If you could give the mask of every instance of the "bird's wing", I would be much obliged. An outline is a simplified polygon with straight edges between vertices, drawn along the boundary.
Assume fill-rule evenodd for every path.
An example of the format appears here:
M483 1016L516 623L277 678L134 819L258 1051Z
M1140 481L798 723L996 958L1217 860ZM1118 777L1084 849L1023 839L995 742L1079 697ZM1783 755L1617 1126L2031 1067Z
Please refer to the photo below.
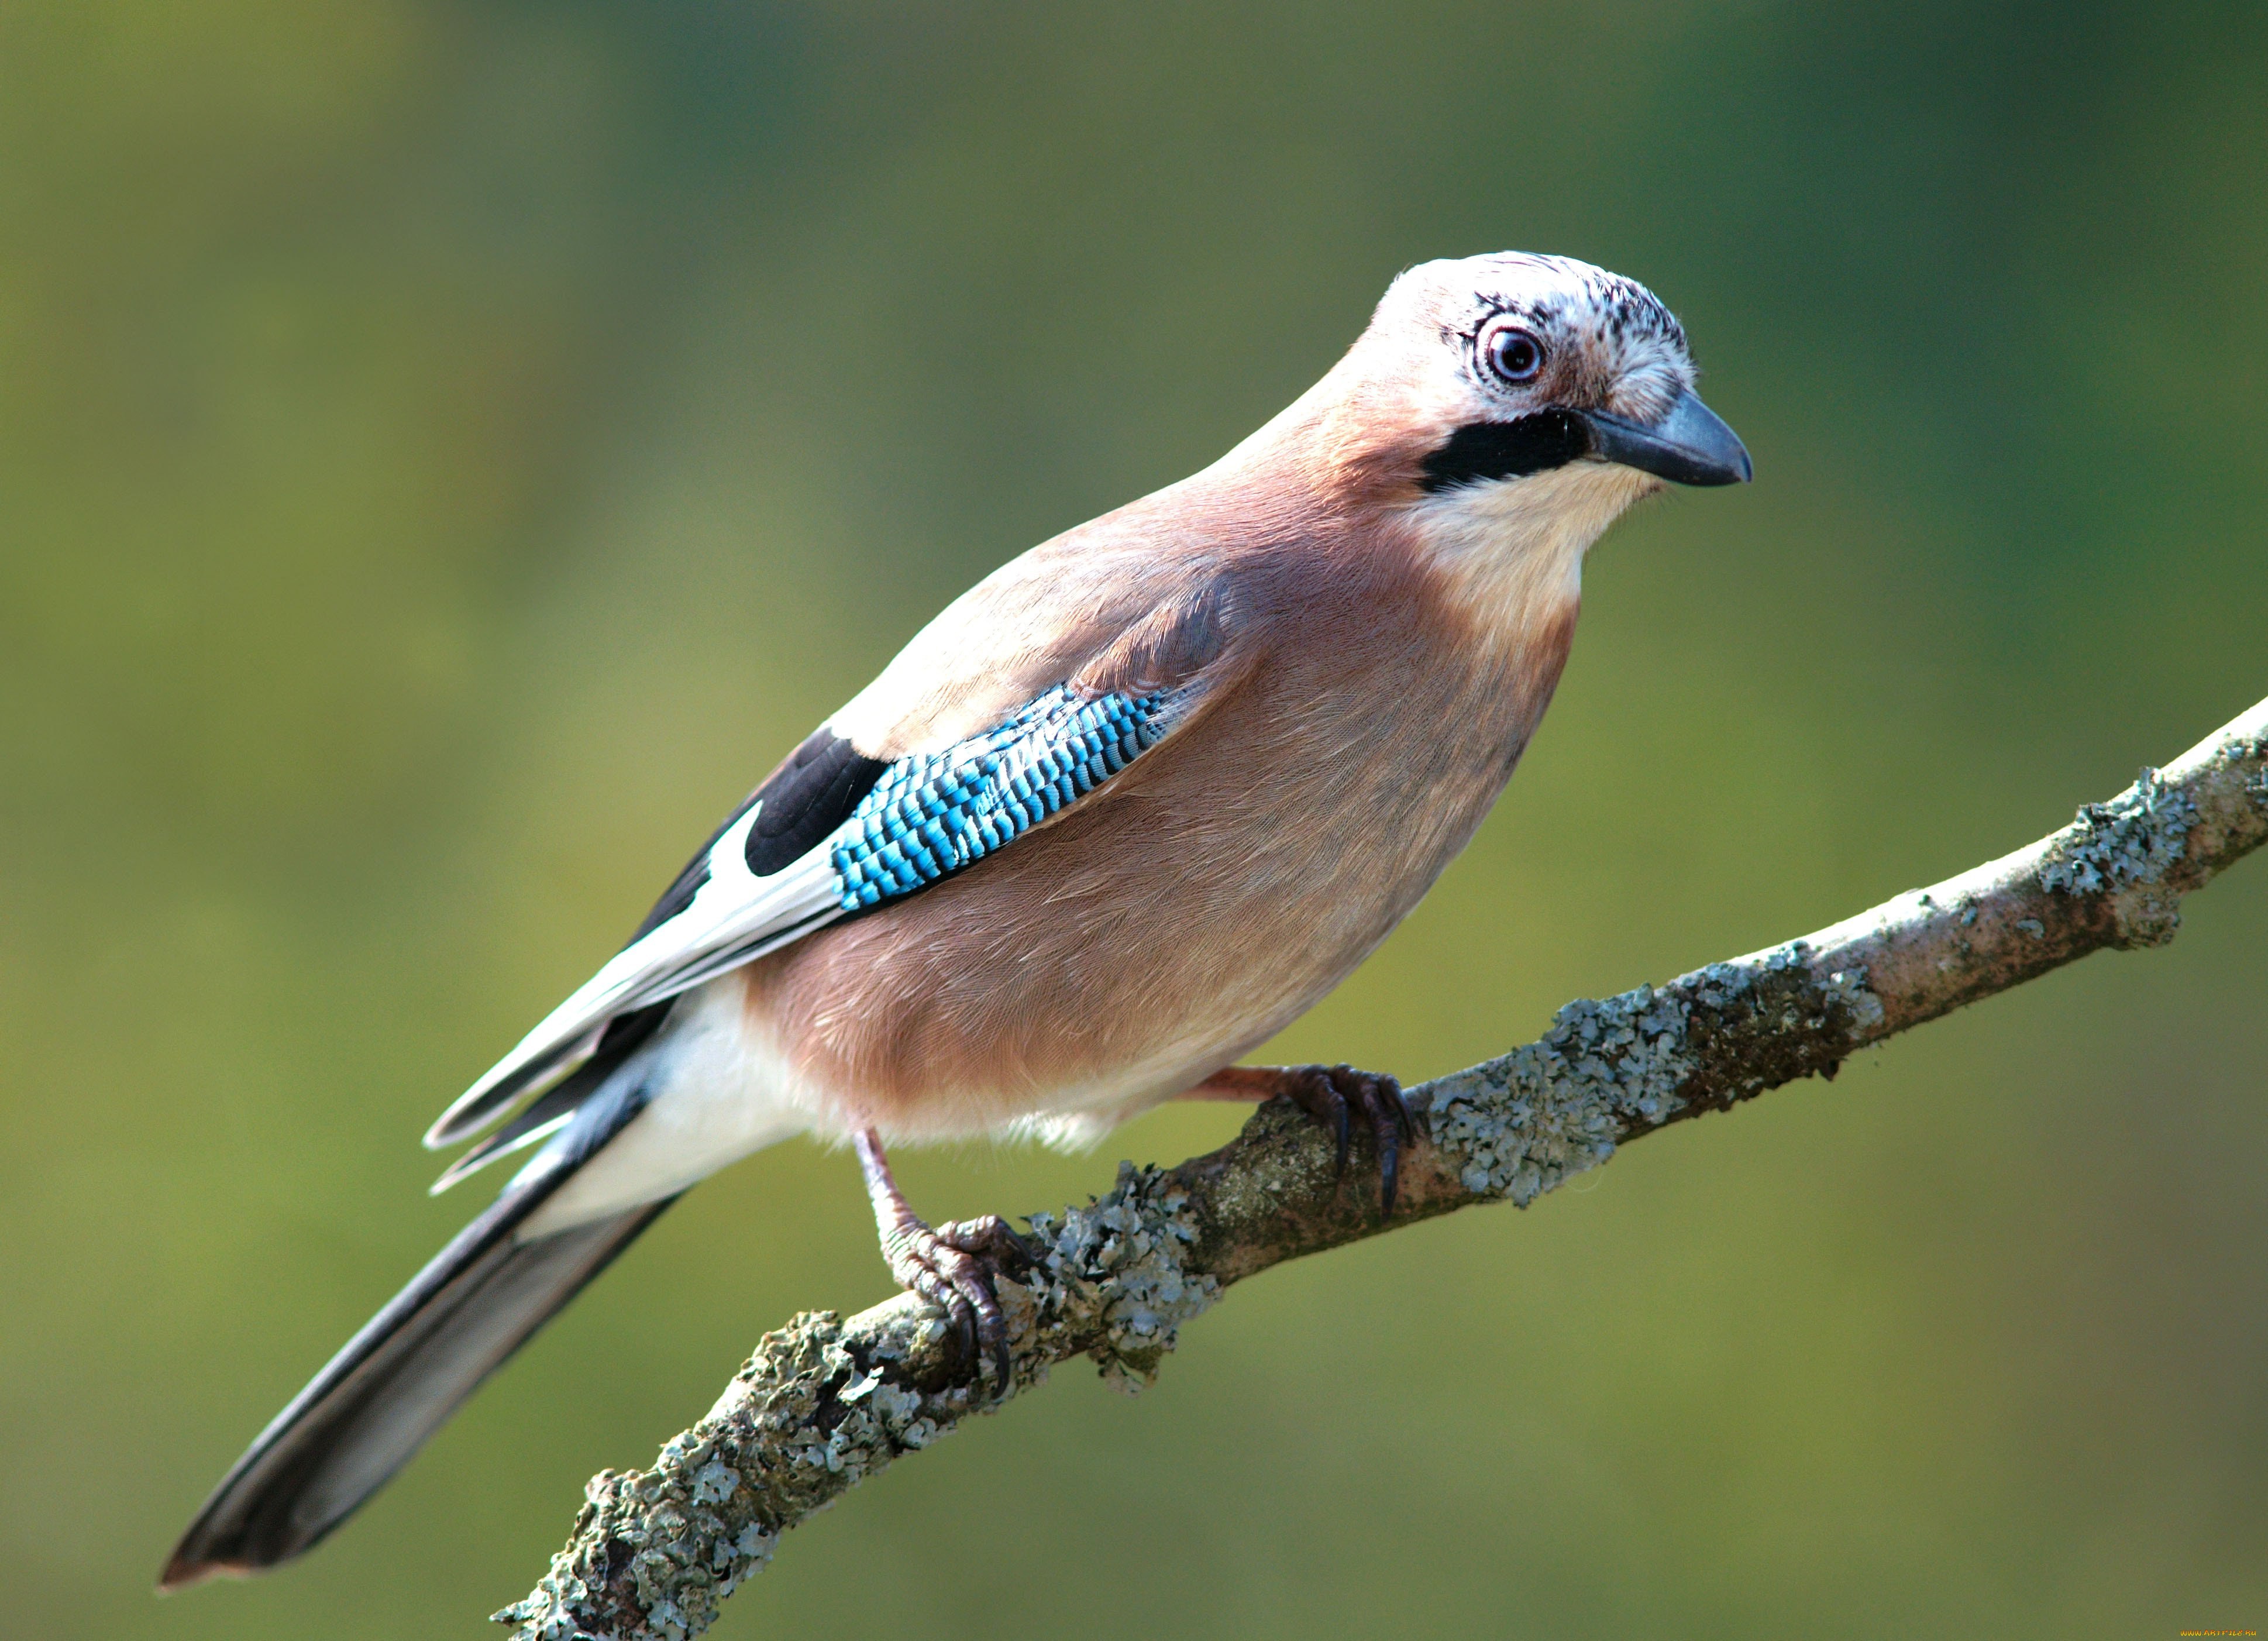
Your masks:
M1233 673L1231 600L1210 583L1184 589L1071 656L1027 644L1010 665L985 673L971 658L926 690L902 688L895 719L874 728L876 690L853 703L870 721L843 733L843 719L813 735L729 818L658 902L630 942L442 1115L425 1138L436 1149L473 1136L532 1088L556 1085L517 1120L453 1166L435 1188L563 1122L585 1091L583 1067L611 1063L658 1025L668 999L842 917L921 891L1060 815L1194 717ZM912 749L871 756L860 745ZM986 725L968 733L959 726L973 716Z

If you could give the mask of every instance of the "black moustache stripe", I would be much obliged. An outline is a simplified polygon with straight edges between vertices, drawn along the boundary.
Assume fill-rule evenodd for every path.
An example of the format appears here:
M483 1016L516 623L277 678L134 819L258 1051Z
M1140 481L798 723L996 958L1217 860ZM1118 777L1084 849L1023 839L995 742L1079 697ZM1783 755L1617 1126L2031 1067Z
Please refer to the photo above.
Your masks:
M1462 426L1424 460L1421 488L1429 494L1481 482L1515 477L1559 467L1590 453L1590 430L1580 416L1565 409L1550 409L1506 422L1480 422Z

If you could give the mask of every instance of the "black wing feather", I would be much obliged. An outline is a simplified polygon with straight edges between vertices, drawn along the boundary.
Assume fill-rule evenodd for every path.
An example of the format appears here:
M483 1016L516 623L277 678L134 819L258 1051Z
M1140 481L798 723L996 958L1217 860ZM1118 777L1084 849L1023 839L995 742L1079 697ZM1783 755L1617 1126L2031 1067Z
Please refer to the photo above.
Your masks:
M711 876L711 856L717 843L754 805L765 805L749 835L746 853L749 870L760 878L777 872L817 845L850 814L887 765L858 754L848 740L822 728L807 738L763 783L725 817L652 909L627 944L633 944L686 909Z

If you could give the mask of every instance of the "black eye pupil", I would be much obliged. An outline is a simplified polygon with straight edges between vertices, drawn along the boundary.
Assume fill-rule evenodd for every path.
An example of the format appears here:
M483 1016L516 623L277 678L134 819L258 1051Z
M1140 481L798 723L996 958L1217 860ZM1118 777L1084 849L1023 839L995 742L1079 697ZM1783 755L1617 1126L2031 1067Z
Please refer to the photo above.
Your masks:
M1500 375L1510 380L1521 380L1534 374L1541 364L1541 350L1535 339L1522 331L1505 331L1494 339L1492 362Z

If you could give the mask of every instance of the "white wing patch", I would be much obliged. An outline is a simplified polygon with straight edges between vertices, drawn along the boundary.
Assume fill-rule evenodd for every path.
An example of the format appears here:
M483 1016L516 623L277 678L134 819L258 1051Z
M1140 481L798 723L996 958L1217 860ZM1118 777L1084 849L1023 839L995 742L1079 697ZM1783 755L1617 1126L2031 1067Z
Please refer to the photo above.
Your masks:
M425 1145L437 1150L468 1137L505 1109L511 1100L491 1100L493 1093L517 1081L512 1099L538 1085L526 1074L539 1068L553 1081L588 1057L612 1018L669 998L802 936L843 915L839 879L829 859L832 837L777 873L759 878L747 867L747 841L763 806L751 806L713 844L708 855L709 877L683 909L617 954L554 1011L444 1113L425 1136Z

